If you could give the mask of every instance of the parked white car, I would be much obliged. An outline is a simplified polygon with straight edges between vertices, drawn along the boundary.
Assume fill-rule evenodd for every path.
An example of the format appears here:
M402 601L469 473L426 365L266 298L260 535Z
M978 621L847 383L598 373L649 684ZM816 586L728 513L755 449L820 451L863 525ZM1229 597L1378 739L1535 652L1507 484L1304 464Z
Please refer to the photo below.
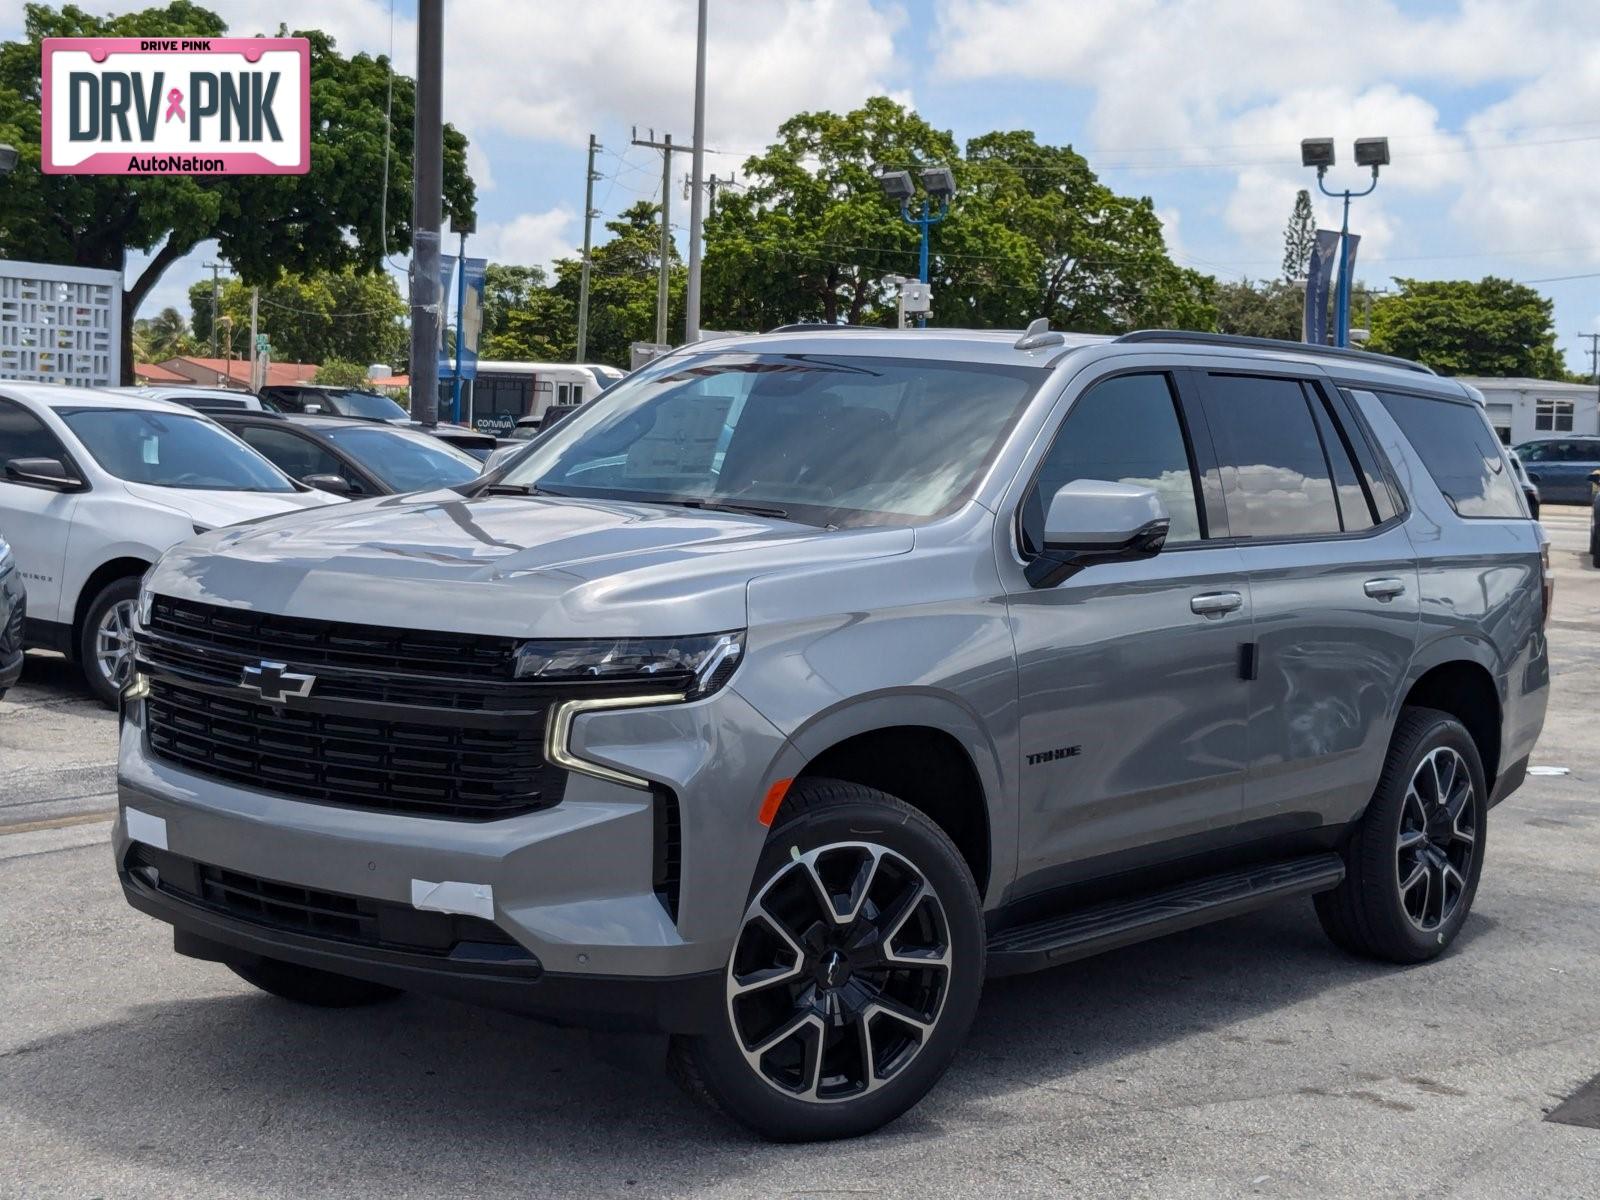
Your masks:
M61 651L79 661L91 692L111 706L131 673L130 636L140 577L168 547L208 530L246 520L340 502L339 498L297 483L207 417L179 405L106 391L0 381L0 527L12 547L27 599L24 645Z

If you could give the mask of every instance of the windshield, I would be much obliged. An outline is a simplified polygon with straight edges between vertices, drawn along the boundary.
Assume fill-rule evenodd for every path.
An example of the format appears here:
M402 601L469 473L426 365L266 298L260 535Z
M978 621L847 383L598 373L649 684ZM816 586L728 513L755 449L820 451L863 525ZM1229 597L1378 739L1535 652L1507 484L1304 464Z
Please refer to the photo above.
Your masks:
M325 429L323 434L396 492L406 492L458 485L478 477L480 462L435 437L394 428L374 426Z
M392 399L379 394L352 390L328 393L327 406L341 415L384 420L408 419L406 411Z
M128 482L175 488L284 493L296 491L292 482L269 462L216 425L201 417L150 411L110 409L65 409L56 411L104 470Z
M683 359L664 372L631 377L566 419L511 466L497 484L562 495L668 502L753 506L819 525L905 524L942 514L965 499L1028 398L1048 374L1046 369L906 358L722 353Z

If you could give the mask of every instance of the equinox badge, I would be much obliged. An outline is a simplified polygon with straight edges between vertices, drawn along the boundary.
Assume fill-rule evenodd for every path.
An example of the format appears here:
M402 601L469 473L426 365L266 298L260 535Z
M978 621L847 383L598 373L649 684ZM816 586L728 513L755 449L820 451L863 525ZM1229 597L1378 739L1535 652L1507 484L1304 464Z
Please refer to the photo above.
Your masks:
M273 704L280 703L290 697L303 698L309 695L317 677L313 675L289 672L285 663L263 661L258 665L245 667L242 672L241 687L257 691L263 700Z

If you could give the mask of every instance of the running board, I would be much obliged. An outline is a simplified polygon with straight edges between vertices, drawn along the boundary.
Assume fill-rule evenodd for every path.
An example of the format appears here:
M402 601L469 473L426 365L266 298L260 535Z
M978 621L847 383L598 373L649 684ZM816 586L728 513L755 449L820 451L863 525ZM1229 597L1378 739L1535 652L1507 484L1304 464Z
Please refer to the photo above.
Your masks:
M1003 976L1040 970L1105 951L1245 913L1287 898L1312 894L1338 886L1345 873L1341 857L1331 851L1214 875L1153 892L1100 904L1001 931L990 938L988 945L988 975Z

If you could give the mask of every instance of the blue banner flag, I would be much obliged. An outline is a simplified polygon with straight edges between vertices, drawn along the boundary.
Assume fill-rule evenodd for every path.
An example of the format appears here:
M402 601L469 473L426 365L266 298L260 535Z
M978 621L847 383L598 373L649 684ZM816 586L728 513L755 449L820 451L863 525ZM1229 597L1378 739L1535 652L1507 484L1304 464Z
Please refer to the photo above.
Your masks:
M477 367L487 260L483 258L466 258L462 260L463 288L457 319L458 336L460 340L458 351L459 368L463 380L475 379Z
M438 378L442 380L452 378L454 373L453 361L448 351L445 333L449 326L450 298L452 294L457 255L441 253L439 257L440 307L438 322Z
M1336 259L1340 236L1337 231L1317 230L1314 245L1308 260L1303 323L1303 342L1320 346L1327 344L1330 287L1336 272Z

